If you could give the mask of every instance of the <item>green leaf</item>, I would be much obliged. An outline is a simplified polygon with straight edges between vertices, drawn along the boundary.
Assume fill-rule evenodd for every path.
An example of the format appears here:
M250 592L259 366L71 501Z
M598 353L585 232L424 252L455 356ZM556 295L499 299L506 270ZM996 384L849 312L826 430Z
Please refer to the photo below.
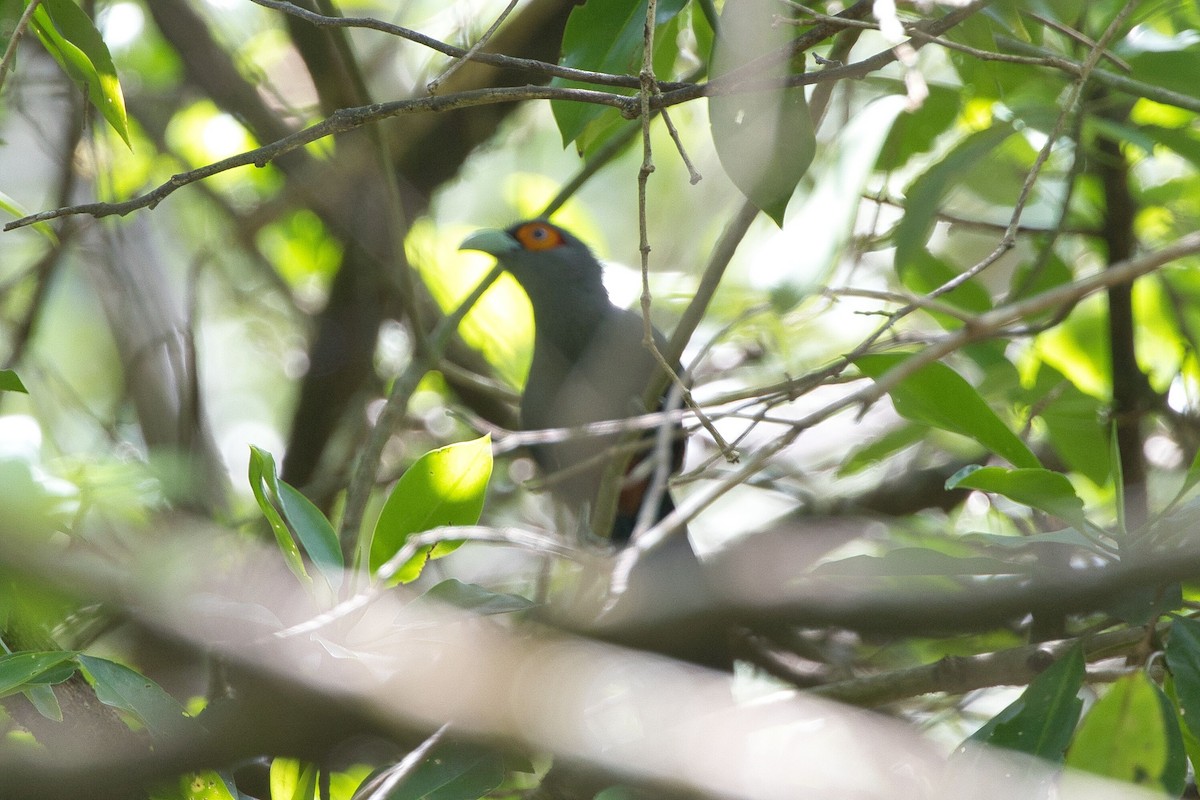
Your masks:
M249 463L249 480L251 488L260 509L270 524L278 546L288 567L304 585L311 586L311 579L306 570L298 547L283 518L276 507L280 494L274 459L271 454L251 444L251 455Z
M830 273L840 265L855 231L855 225L861 214L862 196L873 174L872 164L887 133L907 106L903 95L889 95L867 103L849 118L833 140L823 145L819 157L812 163L805 191L797 194L795 207L787 222L790 242L803 242L805 246L789 251L788 284L777 287L776 293L789 288L795 289L796 299L783 305L787 309L826 282Z
M238 800L245 795L238 794L232 780L215 771L207 770L202 772L190 773L179 776L175 785L166 785L160 790L151 791L150 800Z
M975 389L953 370L938 361L925 366L903 380L889 391L897 412L907 419L966 436L1018 467L1040 467L1038 459L1021 439L999 419ZM877 380L906 359L909 354L875 354L858 357L854 362L861 372Z
M89 677L97 697L101 702L131 715L156 738L168 738L187 731L192 721L183 707L152 680L125 666L106 659L80 654L77 659Z
M895 264L901 269L924 250L944 198L970 167L1014 133L1011 126L998 124L968 136L938 162L912 182L906 192L905 213L894 234L896 247Z
M525 610L534 606L534 602L518 595L493 592L478 585L459 581L455 579L448 579L437 584L414 600L409 608L430 602L447 604L483 615L493 615L511 613Z
M803 87L787 87L783 82L792 74L789 59L781 58L746 75L754 83L766 82L768 88L738 89L709 97L709 116L714 145L724 170L740 191L780 226L794 190L812 162L815 152L815 134ZM773 0L743 0L725 4L710 60L710 74L715 81L767 54L773 54L787 46L792 37L790 26L778 23L779 7Z
M290 758L277 757L272 760L270 770L271 800L316 800L318 785L317 779L319 772L317 765Z
M876 463L925 439L929 433L929 426L910 423L884 433L880 436L864 445L853 450L843 462L838 471L838 476L842 477L854 474L871 465Z
M1200 482L1200 450L1194 457L1185 475L1183 483L1176 496L1174 503L1178 502Z
M1192 765L1194 774L1196 764L1200 764L1200 740L1186 723L1179 701L1176 683L1169 670L1163 681L1163 693L1172 707L1171 712L1175 717L1181 735L1185 756Z
M1055 762L1061 762L1079 719L1083 704L1078 694L1082 686L1085 670L1082 648L1076 645L1032 681L1019 698L1003 710L972 736L971 740L1024 753Z
M962 97L957 88L934 84L929 87L930 93L919 108L899 116L889 131L886 139L878 154L875 168L881 172L892 172L900 169L914 156L928 151L934 146L939 136L950 127L957 118ZM903 87L897 86L895 91L904 92Z
M0 190L0 210L18 218L30 215L28 211L8 195ZM46 222L37 222L31 226L54 246L59 245L59 240L53 228Z
M1032 469L1010 469L999 467L986 467L970 466L961 470L946 482L946 489L968 488L998 494L1016 502L1056 516L1076 528L1086 529L1087 523L1084 513L1084 505L1068 479L1063 474L1040 468Z
M1151 788L1169 791L1182 781L1182 740L1173 716L1166 714L1160 691L1142 671L1118 679L1104 696L1100 698L1085 717L1067 754L1066 763L1069 767Z
M867 575L876 576L961 575L993 575L1024 574L1030 571L1029 565L1009 562L1001 559L982 557L957 557L926 548L909 547L892 550L881 556L856 555L822 564L814 571L821 574Z
M1051 252L1022 263L1013 273L1009 292L1008 303L1034 296L1069 283L1073 278L1072 270L1057 252ZM1053 309L1028 319L1041 321L1050 319L1059 311Z
M924 295L931 292L957 276L958 272L946 262L923 249L918 249L905 261L896 260L896 271L903 284L917 295ZM938 297L939 301L971 313L979 313L989 310L992 306L991 298L987 290L976 281L969 281ZM926 312L943 327L950 330L961 328L963 324L961 318L930 309Z
M1200 168L1200 141L1189 128L1166 128L1155 125L1141 126L1142 132L1149 136L1156 142L1175 151L1179 155L1191 162L1193 168Z
M622 152L639 140L640 120L625 118L618 109L601 106L586 106L582 104L573 104L578 108L598 110L594 117L588 121L574 141L579 152L585 159L590 159L615 139L625 138L619 145L618 152ZM653 63L656 76L666 76L670 74L679 56L678 34L681 24L681 14L663 23L656 23ZM632 94L632 90L616 89L617 93ZM664 17L659 8L659 18Z
M370 568L374 573L400 550L410 535L437 527L475 524L479 519L492 469L492 456L490 435L470 441L453 444L425 453L404 473L385 502L374 531L370 551ZM399 571L392 582L407 582L418 576L427 558L440 556L452 551L458 545L447 542L434 548L426 548Z
M1183 737L1183 726L1174 705L1159 685L1151 684L1159 703L1159 708L1167 740L1168 752L1166 764L1164 769L1162 782L1167 792L1174 797L1181 797L1186 786L1188 767L1187 752Z
M279 480L277 484L283 515L311 560L334 589L340 587L343 577L344 562L337 535L332 525L310 500L288 483Z
M1165 649L1166 663L1174 679L1174 684L1179 702L1179 712L1187 726L1194 733L1200 730L1200 622L1183 617L1177 617L1172 620L1171 631Z
M403 782L386 795L387 800L476 800L498 787L504 779L504 761L502 755L478 745L461 742L444 742L437 745Z
M39 651L37 652L18 652L0 656L0 698L26 689L30 683L46 683L35 679L74 657L75 653L68 651Z
M1128 61L1133 69L1132 78L1157 87L1171 90L1190 96L1195 94L1195 85L1190 79L1194 76L1197 65L1200 60L1200 47L1195 42L1193 31L1184 31L1176 34L1173 46L1169 49L1146 50L1129 56Z
M0 369L0 391L13 391L28 394L28 392L15 371L8 369Z
M572 11L563 34L561 66L618 74L636 75L640 72L647 7L647 0L590 0ZM552 101L551 106L565 146L581 135L587 125L606 112L615 113L613 109L601 105L564 101ZM684 6L687 0L665 0L656 4L655 24L665 28ZM550 85L563 87L596 88L589 84L555 78ZM674 34L667 36L656 36L655 50L665 41L674 47Z
M1045 424L1050 443L1071 469L1084 475L1098 485L1102 485L1109 479L1111 464L1108 437L1103 420L1104 406L1099 400L1083 392L1050 365L1043 363L1039 368L1035 386L1030 393L1029 402Z
M105 118L126 144L130 144L127 118L121 87L108 49L90 17L72 0L43 0L33 14L32 27L47 50L71 78L86 87L90 102Z
M34 685L22 691L24 695L35 708L44 718L61 723L64 719L61 707L53 690L50 685Z
M975 532L964 534L958 538L965 543L974 544L983 547L992 547L1008 550L1023 550L1047 544L1068 546L1084 550L1097 551L1096 544L1074 528L1066 528L1060 530L1022 536Z

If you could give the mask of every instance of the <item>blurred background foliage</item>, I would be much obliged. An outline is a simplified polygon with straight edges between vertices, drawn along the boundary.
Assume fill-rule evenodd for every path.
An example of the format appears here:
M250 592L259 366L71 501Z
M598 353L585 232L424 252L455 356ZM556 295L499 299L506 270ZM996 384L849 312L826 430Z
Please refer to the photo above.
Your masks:
M847 576L886 592L1031 586L1059 571L1166 558L1178 568L1108 599L1013 609L1005 618L905 625L799 614L746 659L766 675L870 706L885 701L940 742L956 744L992 718L979 737L1029 752L1011 691L967 691L1034 680L1026 667L966 685L921 683L860 695L853 679L1051 640L1087 643L1095 633L1135 632L1117 651L1087 650L1088 673L1119 682L1122 702L1186 709L1196 674L1174 671L1180 691L1129 677L1161 647L1153 620L1194 606L1194 498L1200 437L1200 264L1190 238L1200 227L1200 8L1179 0L901 4L900 17L873 18L869 3L768 4L772 31L807 50L807 78L791 58L785 120L817 113L812 163L793 155L810 144L794 125L721 148L731 122L709 122L709 100L671 98L712 76L714 29L735 2L660 2L653 66L678 144L657 115L648 130L653 159L644 206L653 320L668 333L688 309L718 243L740 241L684 353L697 400L744 458L792 439L689 522L700 550L736 550L743 541L802 541L771 559L784 578ZM613 300L632 307L641 293L638 175L644 159L640 124L603 105L533 99L397 115L180 188L157 204L120 216L70 215L0 233L0 368L15 370L27 392L0 392L0 534L133 551L182 510L251 537L269 536L246 476L253 446L278 458L281 479L298 488L338 527L354 467L395 380L424 358L429 335L492 268L490 258L456 250L466 233L544 213L588 242L603 260ZM117 117L99 60L95 87L51 58L52 41L28 31L7 68L0 118L0 193L7 218L82 202L124 203L181 174L271 143L345 108L434 94L547 83L547 72L457 60L378 29L325 27L249 0L84 2L111 56L127 116ZM544 525L550 517L526 456L505 441L529 364L533 321L519 287L503 275L468 314L421 380L383 446L362 529L370 529L398 477L428 450L492 433L498 452L482 514L483 525ZM517 6L486 50L628 77L641 67L644 2L533 0ZM504 10L494 1L355 3L313 4L313 11L381 20L465 48ZM1195 741L1187 725L1153 715L1159 760L1119 774L1095 746L1097 721L1067 763L1179 793ZM418 586L455 576L533 597L541 562L478 544L430 566ZM739 470L694 419L678 497L698 497ZM66 651L92 645L151 674L155 663L123 639L77 631L58 600L39 616ZM1071 293L1115 264L1175 246L1180 253L1139 278ZM901 381L869 352L920 353L949 341L940 371L926 367ZM1027 724L1065 727L1061 745L1035 754L1061 763L1080 710L1068 704ZM853 66L906 40L902 26L946 22L933 42L919 28L898 56L853 72ZM280 759L269 775L274 792L294 791L306 767ZM1057 290L1062 299L996 324L988 314ZM1074 698L1085 678L1083 665L1048 673L1057 690ZM0 1L0 41L10 42L26 3ZM783 201L763 196L745 156L784 184ZM875 378L891 397L848 400ZM69 0L56 0L46 25L63 24ZM11 642L5 649L53 652L46 644ZM555 77L552 86L614 90ZM1195 655L1178 643L1173 669Z

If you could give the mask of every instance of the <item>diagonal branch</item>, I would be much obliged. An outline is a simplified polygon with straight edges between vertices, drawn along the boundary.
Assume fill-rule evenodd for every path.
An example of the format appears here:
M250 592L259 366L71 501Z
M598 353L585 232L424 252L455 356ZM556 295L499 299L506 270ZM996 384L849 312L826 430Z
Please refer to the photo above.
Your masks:
M73 215L90 215L97 218L115 215L122 216L143 208L152 209L179 188L230 170L246 166L262 167L284 155L327 136L345 132L386 119L407 114L446 111L476 106L536 99L553 99L602 104L625 110L629 108L630 98L599 91L557 87L525 86L470 90L448 95L416 98L338 110L320 122L267 145L247 151L199 168L175 175L154 189L127 201L110 203L102 202L75 205L41 212L6 223L4 230L8 231L40 222Z

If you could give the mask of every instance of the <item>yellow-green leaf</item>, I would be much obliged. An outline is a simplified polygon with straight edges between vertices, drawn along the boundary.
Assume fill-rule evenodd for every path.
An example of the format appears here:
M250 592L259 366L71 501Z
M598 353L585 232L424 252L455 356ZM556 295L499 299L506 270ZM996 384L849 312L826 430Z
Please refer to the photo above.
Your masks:
M281 503L279 486L274 459L269 452L251 445L251 456L248 469L250 486L260 509L268 521L288 567L305 586L311 586L311 579L304 565L299 548L277 507Z
M0 391L11 391L28 394L28 392L26 388L15 371L8 369L0 369Z
M1055 515L1076 528L1083 529L1087 527L1083 502L1078 496L1069 480L1063 474L1041 468L1031 469L1010 469L990 466L986 467L968 466L951 477L946 484L946 489L968 488L1002 495L1015 502Z
M30 215L28 211L8 195L0 190L0 209L16 218L20 218ZM31 227L44 237L53 245L59 245L59 240L52 227L45 222L35 222Z
M126 144L130 143L128 125L122 90L108 49L90 17L72 0L42 0L32 17L32 27L46 49L56 60L68 75L87 89L89 100L105 118Z
M402 476L387 499L376 524L370 550L370 567L373 573L398 553L412 534L442 526L469 525L478 523L492 469L492 456L490 435L470 441L453 444L423 454ZM426 560L447 554L457 547L457 543L443 543L434 548L424 548L392 578L392 582L407 582L418 576Z
M1066 766L1151 788L1168 790L1181 783L1183 763L1180 732L1174 718L1168 718L1158 689L1142 671L1118 679L1085 717L1067 754Z

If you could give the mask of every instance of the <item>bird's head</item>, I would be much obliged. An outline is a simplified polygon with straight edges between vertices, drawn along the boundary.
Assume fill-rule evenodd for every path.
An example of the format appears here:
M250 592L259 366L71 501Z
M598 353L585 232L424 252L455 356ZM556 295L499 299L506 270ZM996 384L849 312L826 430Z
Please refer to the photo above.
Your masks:
M602 266L584 243L568 232L544 220L538 219L517 223L504 230L486 229L475 232L462 242L459 249L481 251L492 255L522 286L530 297L536 313L541 305L562 300L578 303L580 299L607 302L608 298L602 282Z

